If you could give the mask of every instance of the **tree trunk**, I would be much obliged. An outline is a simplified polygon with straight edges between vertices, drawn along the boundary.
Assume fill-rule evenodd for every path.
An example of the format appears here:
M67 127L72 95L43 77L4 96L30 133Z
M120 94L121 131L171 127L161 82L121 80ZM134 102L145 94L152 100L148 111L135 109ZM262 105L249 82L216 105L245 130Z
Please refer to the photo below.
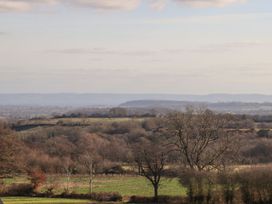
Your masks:
M90 178L89 183L89 193L93 193L93 178Z
M157 204L158 200L158 184L154 184L153 186L154 190L154 200Z
M89 190L90 192L88 193L93 193L93 178L94 174L93 169L93 163L92 161L89 167L89 174L90 178L89 183Z
M69 192L70 186L70 176L71 175L67 174L66 187L67 194Z

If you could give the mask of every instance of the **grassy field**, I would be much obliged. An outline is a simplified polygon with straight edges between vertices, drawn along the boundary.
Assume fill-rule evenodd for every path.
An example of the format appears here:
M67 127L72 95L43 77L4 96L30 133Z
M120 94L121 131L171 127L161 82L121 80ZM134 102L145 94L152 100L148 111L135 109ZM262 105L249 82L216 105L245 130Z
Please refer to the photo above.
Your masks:
M103 123L122 122L131 121L131 120L140 122L148 118L133 118L125 117L123 118L59 118L41 119L23 120L19 121L18 125L58 125L56 124L69 125L77 124L84 125L89 125L93 123L98 123L103 122Z
M27 136L27 134L32 132L32 130L40 130L40 128L55 127L61 126L66 127L80 127L82 128L90 126L96 124L110 124L115 122L119 123L131 121L138 123L140 123L148 119L149 118L129 118L123 117L125 118L44 118L40 119L22 120L18 121L17 123L13 125L14 130L15 130L21 133L24 132Z
M87 200L65 199L58 199L40 198L39 198L21 197L3 197L5 198L1 198L4 203L5 204L87 204L91 202Z
M130 196L134 195L145 196L153 196L153 191L152 187L148 181L144 178L139 176L97 176L94 181L94 192L119 192L123 196ZM54 194L59 194L63 192L65 187L69 184L69 191L77 193L88 193L89 186L88 185L88 178L85 176L73 176L68 184L66 181L66 178L62 176L56 175L52 175L47 177L47 181L40 189L41 192L45 191L48 186L55 186ZM160 195L171 195L173 196L180 195L178 196L185 195L187 189L181 187L177 179L169 179L163 178L161 184L159 192L160 192ZM5 179L5 184L8 185L12 183L25 183L29 181L25 177L14 177L16 178Z

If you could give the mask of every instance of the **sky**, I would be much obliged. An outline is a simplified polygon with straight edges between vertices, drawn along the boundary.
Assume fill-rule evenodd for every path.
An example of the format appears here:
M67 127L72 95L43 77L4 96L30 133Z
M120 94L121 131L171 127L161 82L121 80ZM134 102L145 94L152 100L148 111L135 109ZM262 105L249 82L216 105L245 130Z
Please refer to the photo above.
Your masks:
M0 93L154 93L189 94L231 93L249 93L272 94L272 0L267 0L0 0Z

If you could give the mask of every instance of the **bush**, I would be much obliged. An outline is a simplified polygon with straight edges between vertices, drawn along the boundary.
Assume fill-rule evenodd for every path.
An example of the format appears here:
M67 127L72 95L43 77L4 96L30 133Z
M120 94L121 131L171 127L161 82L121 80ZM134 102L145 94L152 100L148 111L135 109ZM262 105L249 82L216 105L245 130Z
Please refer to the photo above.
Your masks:
M121 165L116 165L114 166L106 168L108 167L106 167L104 168L102 173L107 174L105 175L112 174L123 174L125 172Z
M36 189L42 185L46 180L46 176L44 172L40 171L33 171L29 173L30 178L31 182L32 186L33 184L34 189Z
M272 167L256 167L254 168L235 171L234 172L230 170L229 171L217 173L201 172L189 170L184 170L180 175L180 181L183 185L187 187L187 195L188 203L193 204L200 204L204 203L206 204L221 203L230 204L239 203L250 204L272 204Z
M151 197L136 196L131 196L129 200L129 203L150 203L154 202L154 199Z
M175 196L160 196L159 195L158 200L159 201L155 202L153 197L134 196L131 196L129 200L129 203L143 203L141 204L146 203L169 203L173 204L176 203L180 204L185 203L185 199L181 197Z
M112 193L92 193L91 195L91 199L98 201L111 201L113 202L122 201L122 196L118 193L114 193L114 192Z
M217 181L217 185L218 183L221 187L221 195L224 197L222 198L226 204L230 204L237 203L237 199L236 198L238 193L239 185L236 178L236 174L228 172L221 172L218 174Z
M271 137L271 133L269 129L261 129L257 132L257 136L259 137L263 137L267 138Z
M180 182L183 186L187 187L187 191L188 201L190 204L194 204L194 203L198 204L205 203L209 204L210 203L219 203L218 193L215 187L215 176L213 173L209 172L204 172L195 171L191 169L185 169L181 172L180 177Z
M102 202L113 202L122 201L122 196L118 193L113 192L97 193L86 194L68 193L65 192L60 195L56 197L65 198L82 199L89 199Z
M32 196L34 193L34 189L33 185L29 184L14 184L8 187L6 187L6 189L4 193L2 193L6 196Z
M259 141L261 142L257 142L256 145L243 153L245 157L250 158L253 162L260 163L268 163L272 162L272 142L270 141Z
M242 201L246 204L271 204L272 202L272 169L270 168L253 168L249 170L243 170L245 171L239 173L238 180L240 187L241 197Z

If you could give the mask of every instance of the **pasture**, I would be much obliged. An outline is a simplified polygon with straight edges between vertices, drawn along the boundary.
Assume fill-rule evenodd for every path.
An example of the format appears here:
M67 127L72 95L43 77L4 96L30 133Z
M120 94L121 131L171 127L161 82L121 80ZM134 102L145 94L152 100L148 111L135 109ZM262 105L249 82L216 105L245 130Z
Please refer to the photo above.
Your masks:
M95 177L93 192L116 192L120 193L124 197L128 197L133 195L142 196L146 196L150 197L153 196L153 189L149 182L143 177L137 176L120 175L116 176L106 176L100 175ZM89 189L88 181L88 177L83 175L76 175L71 177L69 184L66 180L65 176L59 175L48 175L47 180L38 190L41 192L47 191L45 190L53 186L54 188L53 192L56 194L60 194L64 192L65 188L69 187L69 191L82 194L88 193ZM159 191L160 195L181 196L186 194L186 189L182 187L179 183L178 179L171 179L163 178ZM23 176L19 176L14 178L4 179L5 185L9 185L13 183L25 183L29 182L27 178Z
M130 117L110 118L105 118L81 117L83 118L80 117L76 118L40 118L42 119L36 118L38 119L22 120L18 121L18 126L23 126L27 125L32 126L30 125L37 126L44 126L49 125L47 126L60 125L64 125L68 126L73 125L78 125L87 126L94 123L106 123L119 122L134 121L138 121L140 122L148 118L134 118Z

